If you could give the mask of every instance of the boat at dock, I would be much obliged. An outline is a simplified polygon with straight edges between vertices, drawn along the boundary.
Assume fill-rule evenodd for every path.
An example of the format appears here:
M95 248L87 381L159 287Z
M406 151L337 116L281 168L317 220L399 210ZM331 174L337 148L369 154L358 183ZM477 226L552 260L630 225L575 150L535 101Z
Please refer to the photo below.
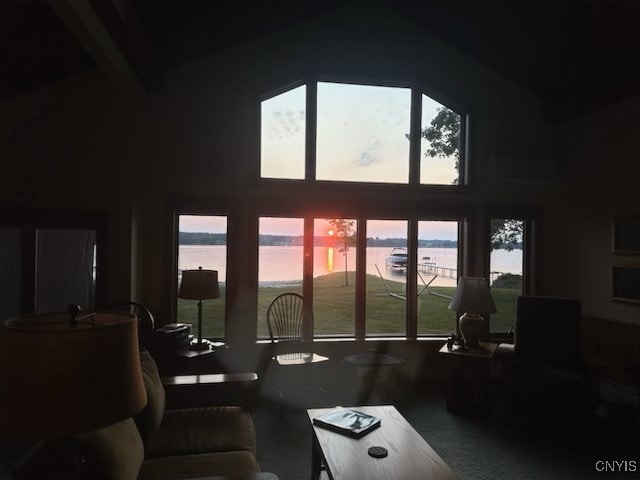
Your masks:
M405 270L407 267L407 249L403 247L397 247L392 249L392 250L385 260L385 267L389 269L400 270Z

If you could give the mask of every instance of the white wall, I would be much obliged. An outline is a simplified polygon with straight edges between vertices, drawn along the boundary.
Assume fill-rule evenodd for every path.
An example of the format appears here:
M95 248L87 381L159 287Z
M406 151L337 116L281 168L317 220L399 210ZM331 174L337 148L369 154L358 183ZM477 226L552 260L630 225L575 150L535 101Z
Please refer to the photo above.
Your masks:
M640 322L640 306L611 302L611 265L622 263L640 264L640 257L628 257L612 254L612 221L615 216L640 215L640 194L638 190L640 179L640 158L637 139L640 132L640 97L636 97L558 126L560 160L563 165L566 182L553 198L553 208L548 208L548 237L554 245L548 258L549 276L547 284L551 293L560 293L581 299L585 313L592 316L630 322Z

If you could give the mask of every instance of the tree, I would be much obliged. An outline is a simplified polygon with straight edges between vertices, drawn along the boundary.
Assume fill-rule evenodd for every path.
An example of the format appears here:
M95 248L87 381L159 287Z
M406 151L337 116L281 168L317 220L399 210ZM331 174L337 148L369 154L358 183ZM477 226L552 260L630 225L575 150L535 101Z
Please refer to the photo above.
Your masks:
M440 107L428 126L422 130L421 136L430 143L424 155L431 157L448 157L453 156L455 160L455 168L459 173L460 161L460 146L461 116L446 107ZM492 219L490 237L491 249L505 248L508 252L513 250L514 246L522 241L523 235L524 222L512 219ZM453 184L458 184L458 178L454 179Z
M492 219L490 226L490 236L491 250L502 248L506 249L508 251L512 251L516 245L522 243L523 235L524 223L522 220L510 219Z
M436 116L431 120L430 124L421 131L421 137L425 139L429 142L429 146L425 152L425 156L434 157L448 157L453 156L455 160L455 168L459 173L460 155L460 138L461 124L460 115L445 107L442 107L437 110ZM458 176L451 183L458 184Z
M341 245L338 250L344 256L345 286L349 286L348 275L347 259L349 247L355 245L357 237L354 229L355 221L343 219L330 219L328 221L333 230L333 236L340 240Z

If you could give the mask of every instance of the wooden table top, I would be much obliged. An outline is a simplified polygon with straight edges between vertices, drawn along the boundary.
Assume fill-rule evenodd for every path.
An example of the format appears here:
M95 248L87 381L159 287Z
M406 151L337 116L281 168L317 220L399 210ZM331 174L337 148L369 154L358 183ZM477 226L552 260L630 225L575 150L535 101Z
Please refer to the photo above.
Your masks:
M315 426L313 430L333 480L414 480L418 479L441 480L457 480L457 476L444 461L403 417L394 406L363 406L349 408L381 418L381 426L360 438L356 439ZM367 454L370 446L382 446L388 450L388 456L384 458L373 458ZM307 410L308 417L312 423L314 418L333 409L329 408Z

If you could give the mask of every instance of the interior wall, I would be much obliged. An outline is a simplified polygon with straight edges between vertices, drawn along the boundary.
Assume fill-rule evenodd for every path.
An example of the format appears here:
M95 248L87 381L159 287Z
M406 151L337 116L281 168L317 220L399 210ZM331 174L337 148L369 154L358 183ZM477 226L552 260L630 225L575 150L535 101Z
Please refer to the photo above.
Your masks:
M136 163L137 141L136 130L137 106L135 101L114 88L99 71L77 75L32 93L0 101L0 208L43 209L74 211L82 210L108 212L108 249L107 264L102 267L107 269L107 299L114 302L129 298L131 283L131 222L132 190L137 187L131 172Z
M581 299L585 314L606 319L640 323L640 306L612 302L611 264L629 264L640 265L640 257L612 255L612 237L613 217L640 214L638 183L640 176L640 164L637 151L637 137L640 132L637 119L640 108L640 97L636 97L558 126L559 153L567 181L551 198L553 207L548 209L549 243L548 267L550 274L546 282L549 294L560 294Z

